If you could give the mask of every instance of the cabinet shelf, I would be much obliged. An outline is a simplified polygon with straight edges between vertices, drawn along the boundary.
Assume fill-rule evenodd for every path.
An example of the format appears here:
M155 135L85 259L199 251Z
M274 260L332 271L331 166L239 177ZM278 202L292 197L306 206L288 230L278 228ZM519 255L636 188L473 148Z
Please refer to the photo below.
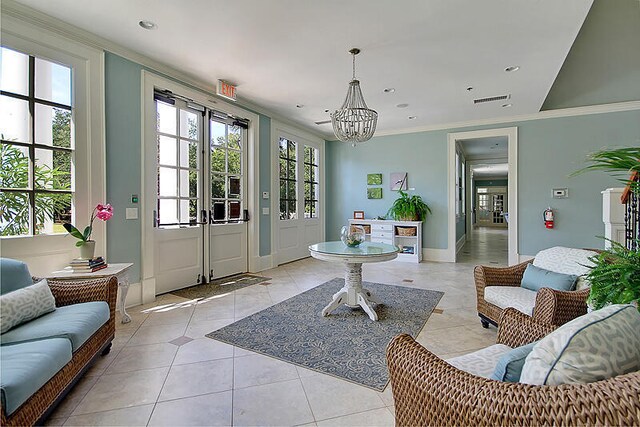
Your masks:
M374 220L349 220L349 224L362 226L365 230L365 237L366 241L391 244L397 246L401 249L395 261L420 263L422 259L422 221Z

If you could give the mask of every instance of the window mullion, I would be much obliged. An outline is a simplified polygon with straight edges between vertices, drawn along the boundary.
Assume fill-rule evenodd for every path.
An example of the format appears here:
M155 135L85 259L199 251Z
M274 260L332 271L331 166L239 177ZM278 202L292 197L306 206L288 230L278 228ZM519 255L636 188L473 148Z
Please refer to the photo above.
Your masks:
M36 235L36 215L35 198L36 178L35 171L36 167L35 150L35 81L35 57L29 55L29 68L28 72L29 86L29 99L28 103L29 113L29 127L28 131L30 144L29 147L29 202L30 206L29 223L29 227L31 235Z

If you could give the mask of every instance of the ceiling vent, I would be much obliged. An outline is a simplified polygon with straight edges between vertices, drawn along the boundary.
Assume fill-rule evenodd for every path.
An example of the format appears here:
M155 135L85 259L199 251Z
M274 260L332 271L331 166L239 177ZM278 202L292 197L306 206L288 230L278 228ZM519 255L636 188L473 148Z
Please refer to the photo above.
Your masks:
M477 104L489 102L500 101L510 99L511 94L496 96L481 98L475 99L473 100L474 104Z

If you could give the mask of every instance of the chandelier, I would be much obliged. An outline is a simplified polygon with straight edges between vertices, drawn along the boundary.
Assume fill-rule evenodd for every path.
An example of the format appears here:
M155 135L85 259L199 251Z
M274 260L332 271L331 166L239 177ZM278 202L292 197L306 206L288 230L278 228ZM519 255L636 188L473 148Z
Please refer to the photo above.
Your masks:
M355 57L361 50L357 48L353 48L348 52L352 54L353 60L353 77L349 84L348 91L344 102L341 107L330 114L332 124L335 135L340 141L349 142L354 146L358 143L368 141L373 135L376 128L378 113L374 110L368 108L364 100L360 86L360 82L356 79L355 68Z

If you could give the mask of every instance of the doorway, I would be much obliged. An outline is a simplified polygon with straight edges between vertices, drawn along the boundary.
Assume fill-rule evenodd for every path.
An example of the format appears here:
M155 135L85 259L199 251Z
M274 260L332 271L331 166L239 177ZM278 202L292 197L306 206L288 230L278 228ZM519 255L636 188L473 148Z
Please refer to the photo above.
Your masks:
M497 129L454 133L448 134L449 152L449 234L448 257L450 261L457 262L459 254L466 261L473 257L473 248L478 246L474 240L482 239L485 244L487 239L495 239L491 246L498 252L506 252L504 263L513 264L518 263L517 224L517 128ZM460 159L464 160L463 173L460 172ZM500 244L504 244L504 249L497 248Z

